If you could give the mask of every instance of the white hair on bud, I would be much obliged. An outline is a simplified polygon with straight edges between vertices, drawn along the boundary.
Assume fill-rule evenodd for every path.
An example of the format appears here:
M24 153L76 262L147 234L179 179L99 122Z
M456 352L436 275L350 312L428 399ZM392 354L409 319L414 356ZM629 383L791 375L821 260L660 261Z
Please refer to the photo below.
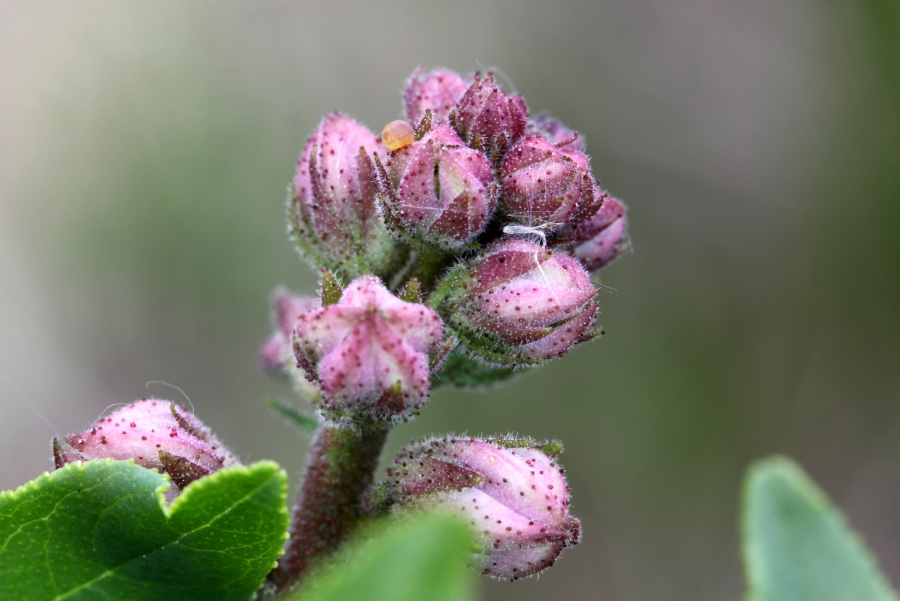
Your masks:
M25 391L12 380L5 371L0 370L0 378L14 393L42 422L50 428L57 438L63 438L58 430L44 415L37 407Z
M149 388L150 384L160 384L174 389L181 393L184 397L190 406L191 413L197 414L192 403L188 396L183 390L183 389L173 384L163 381L149 381L145 383L145 388Z

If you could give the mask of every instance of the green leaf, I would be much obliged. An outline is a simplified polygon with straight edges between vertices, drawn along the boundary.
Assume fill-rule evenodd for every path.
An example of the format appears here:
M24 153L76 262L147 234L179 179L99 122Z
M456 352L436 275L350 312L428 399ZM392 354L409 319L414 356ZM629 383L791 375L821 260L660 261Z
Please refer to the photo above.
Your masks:
M291 404L280 399L272 397L265 400L267 404L277 413L299 429L303 431L312 433L316 431L319 424L318 420L315 416L307 415Z
M748 582L747 601L897 601L897 598L862 541L847 525L841 513L832 506L824 494L794 462L785 458L772 458L758 463L750 469L745 485L743 515L743 552Z
M248 467L237 466L223 469L192 484L167 507L163 493L169 485L165 475L123 461L100 459L83 463L75 462L35 479L15 491L0 492L0 599L72 601L110 599L177 601L249 600L281 554L288 523L286 502L287 482L285 473L273 462L263 461Z
M346 561L328 567L313 578L313 582L288 599L296 601L465 601L474 599L473 572L465 565L472 536L468 525L453 517L445 515L431 515L419 520L387 521L390 526L380 535L357 544L348 554Z
M433 378L432 385L436 387L443 384L453 385L459 387L471 387L488 386L507 379L515 373L515 369L503 367L493 367L465 355L458 351L454 351L447 357L440 370Z
M336 277L326 268L322 268L321 304L324 307L336 304L340 301L343 291Z
M418 279L412 277L398 297L405 302L414 303L421 303L421 288Z

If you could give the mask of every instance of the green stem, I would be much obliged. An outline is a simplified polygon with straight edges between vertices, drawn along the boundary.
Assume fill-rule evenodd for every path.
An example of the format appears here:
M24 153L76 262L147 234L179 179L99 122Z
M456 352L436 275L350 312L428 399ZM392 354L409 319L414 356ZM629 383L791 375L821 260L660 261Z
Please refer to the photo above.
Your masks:
M278 567L270 574L269 580L279 591L287 589L320 561L332 553L358 525L362 516L361 499L372 483L380 455L389 431L389 426L371 426L358 431L338 429L320 425L314 438L298 503L294 508L289 540Z
M415 248L416 256L416 263L408 277L413 277L417 278L424 291L430 291L434 286L439 277L441 276L454 259L454 255L423 244Z

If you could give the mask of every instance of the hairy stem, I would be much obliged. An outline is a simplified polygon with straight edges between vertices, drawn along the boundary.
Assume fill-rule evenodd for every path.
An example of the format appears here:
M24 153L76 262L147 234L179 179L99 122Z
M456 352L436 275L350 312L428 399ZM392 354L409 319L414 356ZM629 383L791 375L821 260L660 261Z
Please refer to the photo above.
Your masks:
M302 488L293 513L289 540L278 567L270 574L268 581L283 591L310 570L316 563L329 555L357 526L362 516L361 499L372 483L377 464L389 430L389 426L370 426L358 431L338 429L320 425L313 441Z
M433 288L438 279L453 261L453 255L421 244L416 250L417 256L417 260L409 276L417 278L424 290L429 291Z

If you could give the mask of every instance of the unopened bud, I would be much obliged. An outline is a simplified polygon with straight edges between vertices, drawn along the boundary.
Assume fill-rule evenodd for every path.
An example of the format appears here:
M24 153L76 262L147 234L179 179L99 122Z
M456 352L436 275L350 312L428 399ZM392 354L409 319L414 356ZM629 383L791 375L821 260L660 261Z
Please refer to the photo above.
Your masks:
M485 227L495 207L497 194L491 164L483 154L466 146L449 125L434 125L423 138L394 152L386 165L386 172L379 178L381 196L393 222L413 237L444 248L459 247L478 235Z
M326 267L343 276L351 278L363 273L386 274L398 258L396 243L387 231L377 211L373 158L378 152L386 156L386 151L377 137L365 127L350 118L334 112L324 119L309 140L299 162L289 201L290 232L301 255L317 267Z
M494 81L494 76L491 71L483 78L477 73L473 82L459 101L456 118L457 125L462 137L473 147L483 149L490 158L498 159L525 134L528 118L528 110L524 99L517 95L507 95Z
M445 123L469 86L469 82L455 72L441 68L435 69L428 73L423 74L423 70L420 66L413 73L407 82L404 97L407 118L416 125L425 115L426 111L430 110L434 118Z
M291 342L294 327L300 316L321 306L320 299L313 297L302 297L293 295L283 289L276 289L272 299L272 318L274 329L273 333L260 350L259 363L267 373L278 375L289 371L296 362L293 357Z
M582 134L563 125L561 121L553 117L548 113L541 113L528 123L527 133L530 135L537 135L541 137L551 144L565 150L583 153L586 151L585 141Z
M597 293L586 271L575 258L563 252L554 252L528 241L520 239L505 239L489 247L462 272L452 272L446 277L455 279L453 289L441 304L440 310L468 350L490 363L501 365L534 365L564 354L574 345L593 337L590 331L598 308L593 298Z
M353 424L382 422L407 418L423 405L429 393L430 362L429 355L437 349L442 337L443 325L438 315L424 305L402 301L387 290L378 279L372 276L362 276L349 284L336 304L331 304L304 314L298 319L293 340L293 349L299 365L319 386L322 396L316 403L324 416L332 422Z
M382 492L394 511L446 511L468 518L476 534L481 551L473 555L473 564L484 574L512 580L531 575L553 565L563 548L578 543L581 535L580 522L569 514L569 492L562 470L553 457L560 451L559 444L539 445L531 441L508 439L445 438L421 441L403 449L391 467Z
M221 468L240 463L218 440L212 432L191 413L169 401L153 399L135 402L99 420L89 431L66 437L63 441L53 438L54 465L58 468L73 461L106 458L121 460L132 459L137 465L158 470L169 475L174 485L168 495L170 499L192 482Z
M575 255L589 271L595 271L605 266L622 254L630 249L626 212L625 206L618 200L605 193L598 193L602 203L599 209L591 218L586 220L575 229L575 245L573 251Z
M595 199L594 187L589 159L582 153L564 146L560 148L538 136L528 136L515 145L506 155L500 167L500 175L502 186L501 206L509 220L531 227L544 225L559 226L578 223L598 208L599 204Z

